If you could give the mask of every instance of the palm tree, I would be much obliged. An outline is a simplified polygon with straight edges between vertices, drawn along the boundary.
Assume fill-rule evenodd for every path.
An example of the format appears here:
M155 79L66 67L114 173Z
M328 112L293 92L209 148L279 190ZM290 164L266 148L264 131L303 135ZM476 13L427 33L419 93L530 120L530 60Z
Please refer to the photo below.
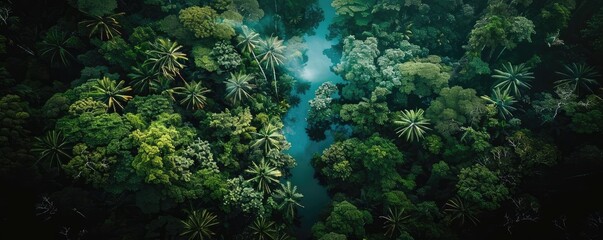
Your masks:
M251 231L252 236L253 235L255 239L260 240L274 239L277 233L277 231L275 228L275 222L268 220L267 220L262 216L258 216L254 221L250 227Z
M197 211L190 212L186 220L181 221L184 226L184 231L179 236L189 235L189 239L201 239L199 240L207 239L211 239L215 234L211 229L212 226L219 224L216 215L206 210L202 210L201 212Z
M466 219L470 220L473 224L477 225L479 219L475 215L475 209L467 206L463 203L462 199L457 196L447 201L444 208L444 212L450 216L449 221L451 222L459 219L461 225L464 225Z
M52 64L58 58L64 66L68 66L73 56L67 49L73 47L76 43L77 39L73 37L69 37L66 33L56 28L51 28L46 34L46 36L40 45L41 47L40 52L42 56L49 56Z
M578 91L580 86L585 88L592 93L591 85L598 85L598 82L594 79L601 76L599 74L593 67L587 65L583 63L579 64L573 63L569 65L564 65L565 72L555 72L564 78L555 82L557 88L565 85L569 86L573 86L573 91Z
M101 40L108 40L114 37L115 33L118 35L122 33L117 29L121 27L119 23L116 19L116 17L126 14L122 12L123 13L119 13L103 17L99 16L93 16L92 19L79 22L86 25L86 27L91 28L89 36L90 37L98 32Z
M174 79L177 75L181 77L179 71L186 66L179 61L184 60L188 60L185 53L179 51L182 47L181 45L168 39L159 38L157 41L151 44L152 50L147 50L146 53L149 57L144 63L144 65L152 65L151 69L159 73L164 77L170 79Z
M399 126L396 130L398 137L405 136L407 141L412 141L419 140L423 138L426 131L431 129L426 125L430 125L429 120L424 117L424 109L418 109L417 111L413 110L406 110L402 111L400 115L398 115L398 120L394 120L394 124Z
M298 201L303 198L302 194L297 192L297 186L292 186L288 180L285 185L281 184L281 189L277 189L275 192L275 198L283 201L279 205L280 210L285 210L286 216L293 220L294 216L296 207L303 207Z
M249 98L252 96L248 93L256 86L248 82L254 79L251 75L239 72L236 74L230 73L231 77L226 80L226 90L227 92L226 97L232 101L235 105L238 101L242 101L245 98Z
M131 91L133 89L129 86L124 86L125 83L122 79L116 86L116 82L106 77L101 78L103 79L99 79L93 87L96 91L92 93L101 101L107 103L108 108L107 110L111 109L115 112L117 107L123 109L122 102L126 102L133 97L124 93Z
M192 109L201 109L205 106L207 98L205 94L211 91L201 85L201 82L192 81L191 83L185 82L183 87L177 87L173 89L175 94L183 96L183 98L180 102L180 104L186 104L186 107Z
M261 66L255 53L255 50L257 46L260 42L259 38L259 34L248 28L248 27L244 25L241 27L242 33L238 37L239 44L236 46L242 46L243 50L243 51L250 52L258 65L263 76L266 82L267 82L267 77L262 67Z
M263 128L257 133L251 133L255 135L255 141L251 147L258 147L263 149L265 155L273 149L280 150L281 143L284 139L284 136L280 132L278 128L271 124L269 124Z
M386 229L385 235L387 235L391 237L395 234L399 235L401 234L403 230L404 224L410 216L404 214L404 209L400 210L396 207L392 212L392 208L388 208L388 214L384 216L379 216L379 218L384 219L384 224L383 228Z
M53 131L47 132L45 136L41 138L37 137L35 138L36 142L31 150L39 155L38 159L36 163L42 160L47 159L49 163L49 167L51 168L56 165L60 169L61 164L64 159L71 159L71 157L68 153L68 144L63 135L59 132L52 130Z
M252 162L252 166L245 170L246 173L250 173L253 177L245 182L252 182L257 183L257 189L266 193L270 193L271 191L270 187L271 183L278 183L278 178L282 176L282 173L274 167L262 159L258 165L256 162Z
M153 90L153 86L155 85L158 80L158 74L146 65L142 65L137 67L132 67L132 73L128 74L132 81L134 90L139 93L149 93Z
M262 52L259 57L262 57L261 62L265 62L265 66L267 69L269 65L272 69L274 81L275 93L278 98L278 92L275 65L279 65L282 64L285 58L283 54L285 47L283 44L283 40L279 40L278 37L271 37L266 40L260 42L260 51Z
M513 65L509 62L507 64L503 64L503 70L496 69L494 70L496 74L492 75L493 78L500 80L493 88L500 88L504 90L513 92L515 96L521 96L520 90L521 88L530 89L531 85L527 82L534 79L533 74L530 67L525 66L525 64Z
M499 113L505 120L507 116L512 116L511 112L517 109L511 105L517 102L512 95L510 97L508 90L501 92L501 88L494 88L492 97L488 96L482 96L481 98L487 101L492 106L496 108Z

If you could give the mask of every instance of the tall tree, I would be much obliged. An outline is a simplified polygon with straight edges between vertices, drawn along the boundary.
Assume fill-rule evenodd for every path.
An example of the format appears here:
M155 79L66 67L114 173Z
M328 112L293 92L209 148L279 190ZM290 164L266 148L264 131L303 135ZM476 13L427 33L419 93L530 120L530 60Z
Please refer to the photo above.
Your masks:
M145 53L150 57L144 62L144 65L151 65L153 70L157 72L167 79L174 79L176 75L180 76L182 78L180 74L180 70L186 66L179 61L188 60L185 53L179 51L182 47L181 45L168 39L159 38L157 41L151 44L151 50L147 50Z
M276 66L281 65L286 58L283 53L286 47L283 44L283 40L279 40L278 37L271 37L265 40L260 41L260 52L261 62L265 62L265 68L271 67L273 73L275 93L278 98L278 92L276 70Z
M241 28L241 33L238 37L239 44L236 46L242 46L243 50L243 51L251 53L259 68L266 82L267 82L267 77L255 53L256 48L257 48L260 43L259 34L252 30L247 27L248 26L243 25Z

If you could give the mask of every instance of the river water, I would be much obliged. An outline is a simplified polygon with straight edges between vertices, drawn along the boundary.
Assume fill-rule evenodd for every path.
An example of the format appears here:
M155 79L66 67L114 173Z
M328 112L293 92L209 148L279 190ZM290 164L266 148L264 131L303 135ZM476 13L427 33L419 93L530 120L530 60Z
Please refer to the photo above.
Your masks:
M305 208L298 208L298 214L301 218L301 226L296 230L298 239L306 239L311 236L310 231L312 226L318 219L320 213L331 201L325 188L319 184L318 180L314 178L314 170L310 163L312 156L320 153L334 141L331 132L326 133L327 138L319 142L311 141L305 131L307 124L306 118L309 110L309 100L313 99L315 90L324 82L329 81L335 83L344 81L330 70L331 60L322 52L332 47L338 40L327 40L328 28L335 16L335 11L330 0L319 0L320 6L324 12L324 19L318 26L313 35L305 35L304 39L308 47L306 54L308 58L307 62L297 74L298 81L310 82L311 86L303 95L299 95L301 102L295 107L290 109L285 118L285 126L284 133L291 146L288 153L296 159L297 166L291 170L292 175L291 182L298 187L298 191L305 196L300 202Z

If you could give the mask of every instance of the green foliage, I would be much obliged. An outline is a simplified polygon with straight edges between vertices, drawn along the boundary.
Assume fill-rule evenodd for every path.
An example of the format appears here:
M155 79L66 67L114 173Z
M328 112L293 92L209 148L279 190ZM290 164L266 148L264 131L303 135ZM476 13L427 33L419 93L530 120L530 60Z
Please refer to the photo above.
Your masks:
M581 33L584 38L590 41L591 45L594 49L600 53L603 52L603 8L601 8L588 20L586 28L582 29Z
M524 88L530 90L531 86L528 82L529 80L534 79L533 74L530 67L525 66L525 64L513 65L509 62L507 64L503 64L503 70L496 69L494 70L496 74L492 75L493 79L497 79L500 81L492 88L499 88L506 92L510 92L517 96L521 96L520 89Z
M458 193L459 197L466 201L470 204L474 205L480 209L487 210L493 210L499 207L501 202L509 197L509 190L501 182L498 176L487 168L477 164L470 167L462 168L458 176L459 180L457 184Z
M193 49L192 53L194 60L195 66L205 69L206 71L213 72L217 71L219 68L219 66L216 60L212 55L212 50L208 48L201 46L195 46Z
M346 200L341 202L334 202L332 211L324 223L320 222L314 225L313 230L315 237L319 238L323 235L329 232L337 233L356 238L362 238L365 234L364 226L372 223L373 220L371 215L368 211L359 209L354 205ZM324 227L320 227L321 223Z
M76 180L82 178L87 183L91 184L96 187L101 187L106 184L112 173L112 168L118 160L116 156L112 156L107 154L106 148L102 147L98 147L94 149L90 149L86 144L81 143L73 146L73 157L63 168L70 176Z
M129 135L131 127L121 116L116 113L101 113L89 111L90 112L84 112L79 115L74 116L64 117L58 120L56 125L56 129L62 132L68 141L75 143L85 143L88 147L106 146L114 141L118 141Z
M512 49L516 47L518 43L525 41L531 42L531 36L535 34L534 25L532 21L522 16L505 16L493 15L494 13L488 13L476 23L469 36L469 48L474 51L479 52L485 47L487 47L492 49L501 46L508 49Z
M393 121L394 125L400 126L395 130L399 137L406 136L406 141L417 141L423 138L426 131L430 129L427 125L429 125L429 119L427 119L423 116L424 112L423 108L416 111L414 110L405 110L401 112L397 119Z
M132 99L129 103L127 109L126 107L126 112L130 112L138 114L142 116L145 120L149 121L157 119L160 114L165 113L172 114L174 111L172 107L171 102L166 97L159 95L150 95L148 96L137 96Z
M185 126L180 126L180 119L178 115L174 115L177 117L174 124L166 124L161 121L170 116L167 114L162 114L158 121L152 122L148 128L144 130L137 129L130 134L130 138L133 142L134 146L138 148L138 152L132 162L132 166L136 171L138 175L144 177L145 182L159 184L167 184L182 177L175 171L176 167L170 159L176 152L176 148L186 143L191 142L195 132L193 128Z
M360 26L367 25L370 17L371 17L371 5L375 4L373 0L369 1L357 0L334 0L331 4L335 9L337 15L348 16L356 19L355 23Z
M225 41L221 41L216 43L211 51L211 54L216 61L216 63L220 66L222 70L228 71L236 69L242 62L241 56L239 55L231 44Z
M265 211L264 207L262 203L263 197L263 193L256 190L250 186L248 182L245 181L241 178L235 178L227 180L227 187L228 191L224 198L223 205L231 207L235 207L239 209L245 213L252 214L256 214L260 215Z
M128 44L121 36L116 36L107 41L103 42L100 47L99 52L109 63L120 66L124 69L129 69L132 64L136 61L137 55L133 47Z
M375 61L379 54L378 43L376 38L370 37L363 41L361 40L356 40L354 36L348 36L343 41L343 55L339 64L336 65L333 70L350 83L343 88L342 93L342 97L349 100L358 100L367 95L376 87L376 83L380 77Z
M264 15L264 11L261 9L257 0L232 0L232 4L230 5L230 9L239 13L247 20L250 21L257 21L261 19Z
M450 77L449 69L441 64L439 58L436 58L435 61L429 62L419 62L411 61L400 64L396 66L395 71L399 71L395 79L394 77L394 85L399 87L399 91L406 94L414 93L420 97L430 96L438 92L443 88L448 86L448 81ZM395 81L401 82L399 84Z
M224 112L218 113L211 113L208 117L209 121L209 126L214 129L213 134L214 136L223 137L231 137L239 135L248 133L255 132L255 127L251 127L251 122L253 118L249 108L243 108L239 107L231 111L227 108Z
M212 90L206 88L202 86L201 82L192 81L191 83L185 82L185 86L174 88L175 95L183 96L179 103L186 106L186 108L195 109L201 109L205 106L207 102L207 97L204 95Z
M376 131L379 126L383 126L390 121L390 111L386 102L383 102L382 97L388 91L382 88L378 88L372 95L370 99L364 98L357 104L344 104L340 111L340 118L345 121L350 121L355 124L354 131L361 134L369 135Z
M89 113L93 115L98 115L104 113L108 107L107 105L102 102L94 100L90 97L78 100L72 104L68 107L68 112L73 116L77 116L81 115L85 113Z
M122 104L130 100L133 97L125 94L133 89L129 86L124 87L125 81L121 80L120 82L116 84L115 81L110 79L106 77L101 78L103 79L99 79L93 87L95 91L91 93L99 100L107 103L107 110L112 109L115 113L117 110L117 108L122 109L124 108Z
M449 136L454 133L460 130L460 127L479 123L483 117L487 116L487 107L486 109L485 101L476 96L475 90L471 89L464 89L458 86L450 88L445 88L440 92L440 96L431 102L431 104L426 111L426 117L434 122L435 128L436 130L445 136Z
M117 7L117 1L115 0L77 0L77 8L81 11L87 14L94 16L101 16L111 14Z
M528 130L520 130L507 137L507 140L515 152L521 160L519 169L526 175L532 175L536 169L553 166L556 162L558 158L557 154L558 152L556 146L549 143L542 139L535 136Z
M211 37L216 28L215 19L217 15L216 11L210 7L207 6L203 7L193 6L188 8L182 9L179 13L179 18L182 25L194 33L195 36L199 38Z
M190 240L199 239L199 240L210 239L215 235L211 228L219 223L216 215L204 209L201 211L194 210L188 213L187 219L181 221L184 226L183 232L179 236L188 236Z

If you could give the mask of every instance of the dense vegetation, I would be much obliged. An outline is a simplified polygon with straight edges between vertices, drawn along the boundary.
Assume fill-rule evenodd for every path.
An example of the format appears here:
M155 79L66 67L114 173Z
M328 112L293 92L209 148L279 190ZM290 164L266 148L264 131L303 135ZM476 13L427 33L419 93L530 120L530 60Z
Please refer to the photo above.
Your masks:
M317 0L70 0L62 1L3 1L0 5L0 231L1 239L186 239L294 239L303 195L287 180L296 162L286 151L291 146L283 134L283 119L290 107L300 103L296 93L308 87L288 70L305 61L303 34L312 31L323 17ZM333 71L346 80L344 84L323 83L309 104L307 134L317 141L334 134L335 142L311 160L318 177L327 188L333 201L312 229L313 239L595 239L603 236L603 221L600 191L603 179L603 94L600 86L603 50L603 2L588 0L403 0L332 0L336 15L329 37L342 40L332 48Z

